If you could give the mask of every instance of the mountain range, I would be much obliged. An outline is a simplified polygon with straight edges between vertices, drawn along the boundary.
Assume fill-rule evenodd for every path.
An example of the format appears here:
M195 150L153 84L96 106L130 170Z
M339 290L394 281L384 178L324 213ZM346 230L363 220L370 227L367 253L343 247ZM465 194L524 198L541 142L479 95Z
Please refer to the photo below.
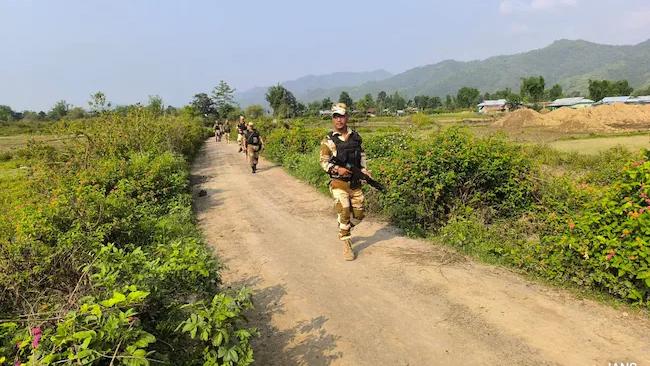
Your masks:
M414 68L392 76L387 71L378 71L367 73L339 73L320 76L310 76L282 83L288 89L302 102L308 102L329 97L336 101L341 91L346 90L355 100L370 92L374 97L381 90L391 93L397 91L402 95L410 98L416 95L444 96L448 94L456 95L457 90L465 86L477 88L482 92L491 92L508 88L519 90L521 77L542 75L546 82L547 88L557 83L561 85L566 93L577 92L586 94L589 79L628 80L631 86L636 88L650 86L650 40L634 45L606 45L580 40L559 40L546 47L513 55L496 56L482 60L464 62L451 60ZM267 88L257 88L239 95L253 95L253 91L262 96L260 100L239 98L241 106L264 101L263 95Z

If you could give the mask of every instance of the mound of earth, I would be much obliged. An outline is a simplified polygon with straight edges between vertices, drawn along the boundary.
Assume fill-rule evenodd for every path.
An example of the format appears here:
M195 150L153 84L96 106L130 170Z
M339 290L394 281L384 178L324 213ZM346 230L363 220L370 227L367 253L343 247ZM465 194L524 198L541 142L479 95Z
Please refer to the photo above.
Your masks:
M538 127L571 132L603 132L621 130L637 130L650 128L650 106L646 105L605 105L581 109L561 108L545 114L541 114L529 109L522 109L513 112L493 124L496 127L507 129L519 129L529 127Z

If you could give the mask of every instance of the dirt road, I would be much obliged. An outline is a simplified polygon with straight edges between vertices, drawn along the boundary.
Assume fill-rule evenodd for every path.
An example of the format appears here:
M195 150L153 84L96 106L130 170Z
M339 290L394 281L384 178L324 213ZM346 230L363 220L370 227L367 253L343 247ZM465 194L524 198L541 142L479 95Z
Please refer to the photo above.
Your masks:
M608 366L609 362L635 362L639 365L650 365L650 323L647 319L586 300L581 300L563 291L532 283L506 270L479 264L425 241L406 238L385 223L369 219L354 231L354 241L358 259L353 262L343 262L341 245L338 240L332 202L314 189L289 176L281 168L261 159L259 173L253 176L235 146L210 140L193 166L194 190L206 189L207 196L195 198L199 221L208 241L214 248L226 267L223 273L225 283L235 286L247 285L255 290L256 311L251 320L263 334L255 343L256 365L589 365Z

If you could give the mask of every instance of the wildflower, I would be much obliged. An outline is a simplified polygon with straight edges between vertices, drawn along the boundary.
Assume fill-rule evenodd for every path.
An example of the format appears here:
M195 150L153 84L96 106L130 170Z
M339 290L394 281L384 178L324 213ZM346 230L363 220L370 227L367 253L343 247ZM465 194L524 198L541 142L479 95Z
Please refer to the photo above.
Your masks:
M614 251L613 249L609 251L611 252L607 254L606 258L608 261L612 259L615 255L616 254L615 249Z
M38 346L40 342L42 334L42 332L40 328L38 327L34 327L36 328L32 328L32 334L34 338L33 338L32 342L32 346L34 349L38 348Z

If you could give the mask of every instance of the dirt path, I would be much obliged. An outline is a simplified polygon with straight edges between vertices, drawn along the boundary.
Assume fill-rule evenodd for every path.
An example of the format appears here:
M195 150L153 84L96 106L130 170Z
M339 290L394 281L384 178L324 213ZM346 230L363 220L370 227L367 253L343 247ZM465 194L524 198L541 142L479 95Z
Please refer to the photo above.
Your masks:
M233 286L247 285L254 288L257 309L251 320L263 335L255 342L256 365L591 365L608 366L609 362L635 362L639 365L650 365L650 321L586 300L579 300L563 291L531 283L506 270L479 264L424 241L406 238L384 223L367 219L354 233L357 261L343 262L331 200L290 176L280 168L261 159L259 173L253 176L235 146L209 141L193 167L195 190L205 189L208 196L195 198L199 220L207 239L225 264L224 281Z

